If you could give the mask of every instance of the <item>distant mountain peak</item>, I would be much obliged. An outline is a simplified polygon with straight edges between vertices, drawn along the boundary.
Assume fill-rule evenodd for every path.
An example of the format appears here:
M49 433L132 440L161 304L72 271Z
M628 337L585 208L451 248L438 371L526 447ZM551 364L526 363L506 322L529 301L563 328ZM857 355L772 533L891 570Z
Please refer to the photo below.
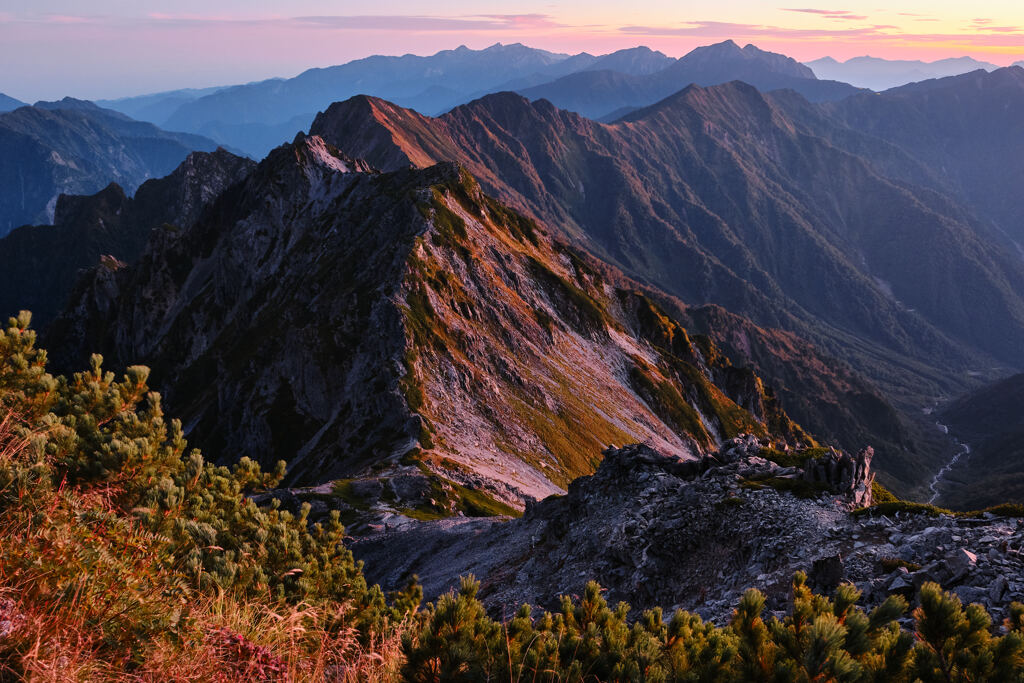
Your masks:
M40 109L51 110L82 110L97 111L102 109L92 102L71 97L65 97L60 100L54 101L37 101L33 106Z

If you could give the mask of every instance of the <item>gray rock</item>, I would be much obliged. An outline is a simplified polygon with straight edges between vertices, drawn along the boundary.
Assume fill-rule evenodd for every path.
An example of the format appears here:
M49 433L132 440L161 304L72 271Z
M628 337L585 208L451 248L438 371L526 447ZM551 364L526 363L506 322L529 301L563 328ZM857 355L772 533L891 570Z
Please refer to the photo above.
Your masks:
M973 553L964 548L960 548L944 560L943 565L948 574L948 582L955 583L960 581L964 578L975 568L977 561L977 556Z
M988 591L983 588L972 586L961 585L954 588L953 592L960 598L962 603L966 605L973 603L984 603L988 597Z
M988 596L989 600L993 603L999 603L1002 599L1008 589L1008 582L1005 577L999 575L992 583L989 589Z

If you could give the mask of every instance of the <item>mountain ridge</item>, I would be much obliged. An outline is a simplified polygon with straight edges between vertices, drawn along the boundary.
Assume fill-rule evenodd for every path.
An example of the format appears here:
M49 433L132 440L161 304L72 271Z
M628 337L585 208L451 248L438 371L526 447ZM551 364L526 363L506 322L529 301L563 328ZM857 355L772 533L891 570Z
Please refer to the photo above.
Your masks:
M145 180L170 174L193 150L213 152L219 146L211 140L191 134L166 132L149 123L135 121L119 113L102 109L89 102L67 98L63 101L23 107L0 115L0 149L3 159L0 163L0 237L21 225L48 223L52 218L57 198L62 194L93 193L115 181L131 194Z
M452 163L382 174L326 145L319 137L301 135L263 160L244 182L232 186L185 232L157 230L138 264L113 271L99 267L78 289L74 304L46 335L57 365L72 365L93 347L116 365L136 358L151 363L166 400L182 414L191 437L214 453L249 456L262 463L290 454L289 482L313 484L365 474L374 466L420 469L415 481L442 480L482 489L509 506L563 490L571 479L597 466L588 454L612 441L647 440L682 458L691 458L743 430L794 443L814 441L787 417L753 372L732 365L708 338L693 338L647 298L547 236L545 229L487 197L469 175ZM215 387L197 381L213 372L219 379ZM296 353L301 338L309 352Z

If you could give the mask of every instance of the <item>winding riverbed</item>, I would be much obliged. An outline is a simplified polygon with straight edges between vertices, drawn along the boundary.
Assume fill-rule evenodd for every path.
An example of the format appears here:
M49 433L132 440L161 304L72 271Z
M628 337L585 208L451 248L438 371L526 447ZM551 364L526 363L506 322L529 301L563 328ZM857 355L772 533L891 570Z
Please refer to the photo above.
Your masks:
M929 489L933 495L929 499L928 503L934 503L940 495L939 488L943 480L956 465L963 459L970 456L971 450L969 444L963 442L951 436L951 438L957 447L957 451L946 465L938 471L929 485ZM949 427L936 421L937 428L945 434L949 436Z

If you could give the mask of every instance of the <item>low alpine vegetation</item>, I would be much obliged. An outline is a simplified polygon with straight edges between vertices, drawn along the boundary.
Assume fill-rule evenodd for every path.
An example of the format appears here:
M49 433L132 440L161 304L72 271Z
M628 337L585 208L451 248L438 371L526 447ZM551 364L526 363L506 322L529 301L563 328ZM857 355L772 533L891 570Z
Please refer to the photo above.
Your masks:
M522 681L1007 681L1024 679L1024 606L1015 603L999 629L980 605L966 606L935 584L924 584L912 615L904 598L895 595L869 613L856 606L860 594L851 585L840 585L832 599L812 593L803 574L795 575L789 612L782 619L765 615L765 597L754 588L744 595L728 624L717 626L680 610L667 619L658 608L631 618L629 605L608 606L598 585L590 582L580 598L565 597L551 614L524 606L507 622L486 613L473 577L464 578L460 589L421 609L422 590L413 582L406 590L387 596L364 580L361 567L342 543L344 531L337 517L311 527L305 516L255 504L250 494L276 487L284 466L268 474L246 459L231 468L211 464L186 444L180 423L163 417L159 396L147 389L147 369L132 366L118 379L95 356L89 369L66 378L47 373L45 352L36 348L27 313L0 331L0 680L104 681Z

